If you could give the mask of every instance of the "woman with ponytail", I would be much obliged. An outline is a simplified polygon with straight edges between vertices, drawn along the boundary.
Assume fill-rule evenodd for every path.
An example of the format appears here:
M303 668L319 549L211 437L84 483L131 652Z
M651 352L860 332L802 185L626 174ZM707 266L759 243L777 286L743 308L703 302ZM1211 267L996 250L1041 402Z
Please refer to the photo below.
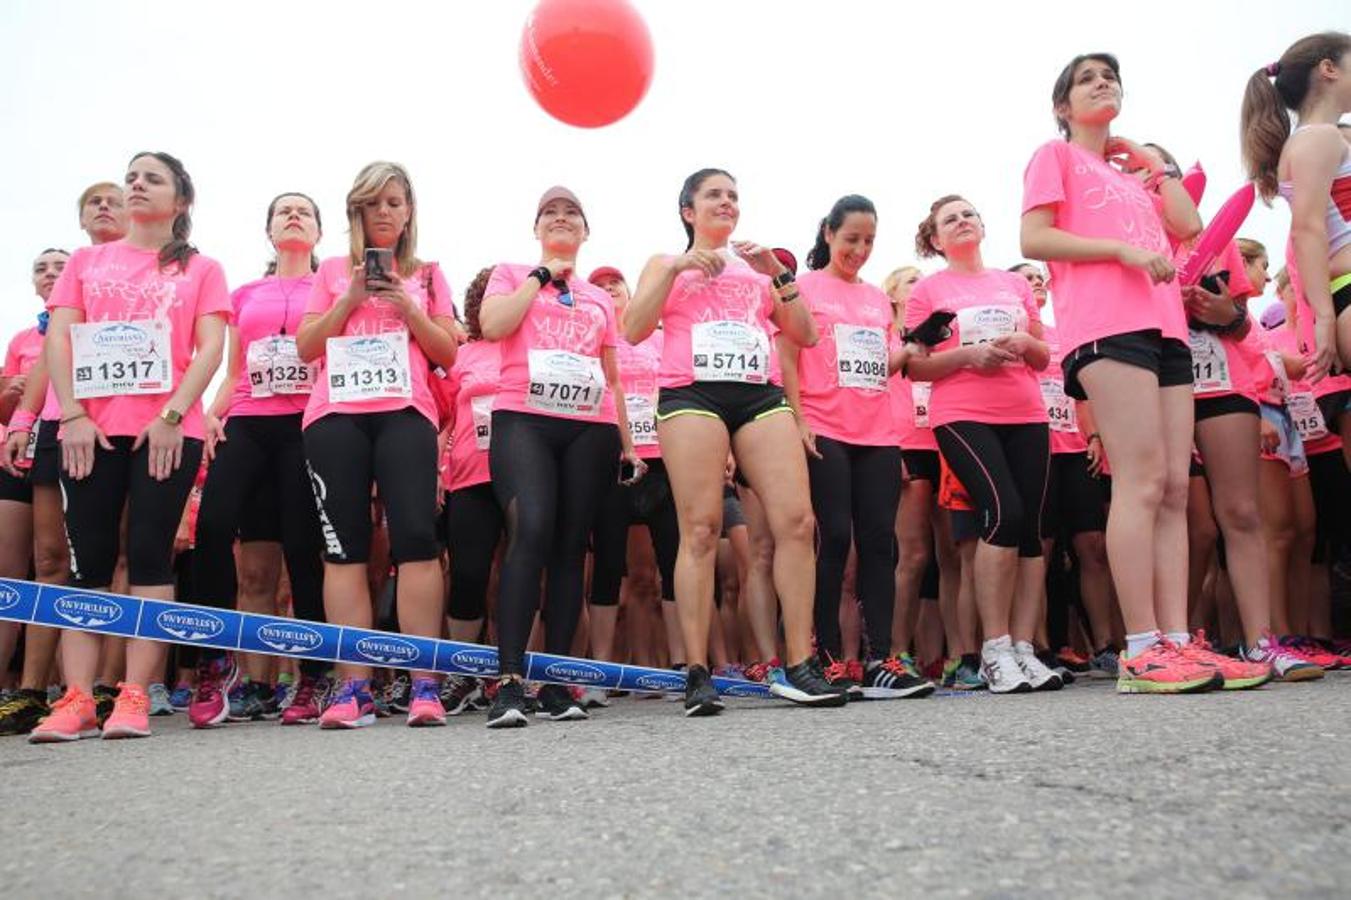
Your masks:
M1305 352L1312 353L1311 382L1351 365L1351 315L1344 315L1351 302L1351 154L1337 124L1351 109L1351 34L1331 31L1304 37L1290 46L1277 61L1255 71L1248 81L1243 100L1240 127L1243 153L1248 174L1267 203L1279 192L1291 206L1291 247L1294 265L1304 286L1301 337ZM1341 390L1320 402L1334 430L1342 426L1351 391ZM1288 110L1295 112L1300 124L1292 134Z
M126 504L129 592L136 596L167 601L174 599L173 543L203 453L204 423L199 399L221 359L230 302L222 267L189 244L194 186L182 163L169 154L144 152L132 158L124 181L130 229L125 239L75 251L48 299L51 316L45 353L61 412L62 491L66 501L66 528L71 549L72 586L83 591L107 591L118 556L118 518ZM98 735L92 689L103 638L73 629L63 635L62 667L68 690L29 739L35 742L66 741ZM127 675L101 733L104 738L149 736L147 686L163 677L167 647L139 638L127 644Z
M306 195L290 191L274 198L267 209L266 233L274 251L264 276L232 293L233 319L229 328L227 373L208 412L206 454L210 464L197 519L192 580L196 603L266 614L274 613L275 579L237 577L234 543L240 541L240 573L277 569L249 558L272 553L279 542L286 561L297 618L323 622L321 531L306 469L301 421L314 382L313 368L299 360L295 340L318 265L313 250L322 233L318 206ZM221 723L230 711L227 698L236 678L236 669L227 653L203 649L199 657L197 685L188 710L191 725L201 728ZM267 657L250 653L244 661L247 678L235 716L256 717L268 706ZM301 681L294 700L282 716L284 725L318 720L315 690L326 663L301 660ZM249 581L263 582L251 591Z
M931 694L934 686L909 669L897 655L909 647L891 647L895 591L892 535L901 488L902 463L890 407L889 376L900 368L907 351L892 347L893 324L889 297L878 288L861 280L858 274L872 253L878 220L871 200L850 194L838 200L821 221L799 287L820 339L813 347L801 347L782 333L777 339L785 392L798 418L798 429L806 451L813 509L818 523L819 544L816 564L815 621L818 648L828 680L875 700ZM851 543L858 552L856 591L865 616L867 651L861 686L846 676L839 623L842 581Z

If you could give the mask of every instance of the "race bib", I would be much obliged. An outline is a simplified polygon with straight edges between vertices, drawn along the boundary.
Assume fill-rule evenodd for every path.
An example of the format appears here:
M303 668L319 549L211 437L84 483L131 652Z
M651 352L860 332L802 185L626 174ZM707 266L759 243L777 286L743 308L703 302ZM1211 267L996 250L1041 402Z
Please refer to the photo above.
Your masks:
M762 330L744 322L722 320L694 324L691 333L693 372L695 381L723 381L763 384L768 382L769 354L769 338Z
M470 402L476 448L481 451L486 451L490 449L492 422L492 412L496 396L495 394L486 394L471 398Z
M915 427L929 429L929 413L932 388L932 382L912 382L912 400L914 411Z
M882 328L837 323L833 326L837 357L837 379L840 387L874 390L886 390L888 371L888 354L885 334Z
M634 447L658 445L656 426L656 406L651 396L640 394L625 394L625 402L629 428Z
M122 321L71 324L72 368L74 395L77 399L105 397L117 395L148 395L169 393L173 388L172 373L171 325L164 320L139 320L134 322Z
M1076 413L1073 401L1065 392L1062 381L1052 378L1044 378L1039 381L1044 403L1048 413L1050 430L1067 433L1078 432Z
M1306 443L1326 437L1329 433L1323 416L1312 393L1306 391L1290 394L1287 399L1287 407L1292 417L1296 429L1302 441Z
M390 332L376 335L332 337L326 341L326 364L330 398L331 402L353 402L381 398L410 398L412 394L407 332Z
M1193 365L1193 393L1198 394L1232 390L1232 381L1230 375L1227 356L1218 336L1214 332L1190 330L1189 341Z
M291 336L274 336L251 342L246 351L246 360L251 396L255 398L263 398L276 395L303 395L311 392L315 376L314 368L299 358L295 338Z
M562 350L530 350L528 354L529 386L527 393L527 406L546 412L576 416L594 416L598 415L605 388L604 376L599 358L577 354Z
M970 307L957 311L958 333L961 346L969 346L987 343L1001 337L1023 329L1027 313L1019 307L1011 305L992 306Z

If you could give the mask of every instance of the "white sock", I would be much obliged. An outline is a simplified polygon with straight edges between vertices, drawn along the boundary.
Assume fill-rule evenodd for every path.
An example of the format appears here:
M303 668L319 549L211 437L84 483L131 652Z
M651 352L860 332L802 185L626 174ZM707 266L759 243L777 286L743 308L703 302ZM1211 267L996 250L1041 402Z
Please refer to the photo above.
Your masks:
M1160 642L1162 636L1157 630L1140 633L1126 635L1127 642L1126 657L1133 658Z
M998 654L1007 652L1011 653L1013 649L1012 641L1010 635L1007 634L1002 636L984 641L982 648L982 656L993 656Z
M1188 645L1191 639L1190 634L1185 632L1167 632L1166 635L1169 640L1180 647Z

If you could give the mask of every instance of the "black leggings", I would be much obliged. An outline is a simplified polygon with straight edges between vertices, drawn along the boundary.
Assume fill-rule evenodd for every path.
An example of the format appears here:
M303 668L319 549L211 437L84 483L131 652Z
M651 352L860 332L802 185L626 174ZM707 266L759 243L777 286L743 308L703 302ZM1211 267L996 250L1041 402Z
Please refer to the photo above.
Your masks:
M1041 522L1049 470L1049 430L1045 423L1013 424L991 424L963 421L934 427L934 432L944 459L970 496L979 518L982 540L993 546L1018 548L1020 558L1041 557Z
M615 425L507 411L494 411L492 418L493 441L490 450L490 470L494 490L505 514L508 542L501 567L497 615L500 671L504 674L523 674L524 654L539 598L541 574L547 569L546 607L544 614L546 652L569 654L582 605L585 555L598 503L619 472L620 440Z
M82 480L74 480L63 470L60 475L67 535L70 547L71 585L84 590L104 590L111 584L119 549L119 527L124 503L127 509L127 554L129 585L141 587L171 586L177 583L173 563L174 539L202 459L203 443L198 439L184 438L181 464L165 481L157 481L148 474L149 442L132 452L135 438L128 436L110 437L111 451L96 444L93 471Z
M484 618L490 576L495 552L503 534L504 519L491 483L486 482L457 490L447 495L445 511L447 540L450 555L449 616L462 622Z
M364 563L369 559L372 534L371 489L373 480L383 504L389 536L391 557L395 564L435 560L441 555L436 533L437 511L437 447L435 426L413 407L382 413L330 414L312 423L304 430L304 445L315 499L319 507L320 528L327 561L341 564Z
M271 498L291 586L295 616L305 620L325 622L322 589L323 568L320 524L306 468L300 413L281 416L230 416L225 425L226 440L219 445L208 471L198 515L191 586L194 592L193 602L229 610L236 607L238 588L234 544L247 517L245 511L261 497Z
M590 603L597 606L613 606L618 605L622 580L626 574L628 532L631 525L645 524L649 532L661 577L662 599L674 602L674 570L679 544L678 520L666 470L660 459L649 460L649 470L635 485L626 486L616 482L608 488L597 513L592 535L593 557Z
M822 458L808 457L811 497L817 524L819 544L817 558L814 615L818 649L836 659L842 658L839 613L843 579L851 541L857 548L856 592L863 609L869 658L878 659L889 656L895 596L895 524L902 482L902 454L897 446L857 446L817 435L816 446Z

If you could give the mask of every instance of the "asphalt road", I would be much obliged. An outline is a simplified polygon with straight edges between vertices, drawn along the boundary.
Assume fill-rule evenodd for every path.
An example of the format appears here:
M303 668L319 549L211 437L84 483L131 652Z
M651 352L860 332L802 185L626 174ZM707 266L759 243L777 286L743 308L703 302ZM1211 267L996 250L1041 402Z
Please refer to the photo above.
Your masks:
M1185 897L1348 896L1351 888L1351 675L1332 675L1319 684L1272 686L1252 693L1185 697L1117 696L1106 683L1079 684L1057 695L938 697L817 711L743 699L717 719L685 720L674 703L626 698L583 723L534 722L525 730L489 732L482 713L453 720L446 729L412 730L393 718L356 734L256 723L193 733L182 716L155 720L156 735L148 740L33 747L19 738L0 738L0 897L67 897L767 896Z

